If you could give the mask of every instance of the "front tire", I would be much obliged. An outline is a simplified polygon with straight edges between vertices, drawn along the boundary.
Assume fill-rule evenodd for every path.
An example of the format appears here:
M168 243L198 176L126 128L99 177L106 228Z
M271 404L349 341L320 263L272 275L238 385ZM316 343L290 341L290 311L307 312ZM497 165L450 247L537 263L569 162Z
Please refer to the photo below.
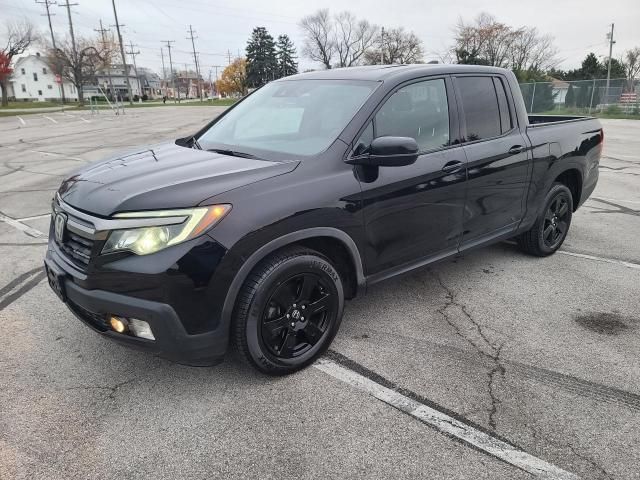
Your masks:
M536 256L547 256L556 252L563 243L568 233L572 218L573 206L573 200L571 192L564 184L554 183L545 198L544 208L536 222L529 231L522 234L518 239L518 244L523 251Z
M281 375L291 373L306 367L326 351L338 330L342 318L344 303L344 291L340 276L328 259L316 251L306 248L294 246L275 252L259 263L246 280L237 299L232 326L232 336L236 347L246 361L261 372L273 375Z

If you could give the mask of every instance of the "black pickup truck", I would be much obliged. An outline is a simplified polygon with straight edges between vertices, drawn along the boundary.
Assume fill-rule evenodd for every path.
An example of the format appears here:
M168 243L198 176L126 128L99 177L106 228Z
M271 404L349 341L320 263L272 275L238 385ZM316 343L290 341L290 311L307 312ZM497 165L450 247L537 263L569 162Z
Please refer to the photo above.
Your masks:
M231 342L254 367L269 374L286 374L308 365L326 349L338 331L345 301L365 292L369 285L470 249L514 237L525 251L542 257L556 252L566 237L573 213L595 189L604 132L595 118L528 116L514 74L499 68L453 65L362 66L309 73L274 81L252 93L190 137L150 146L91 165L67 177L55 196L46 263L50 285L76 316L95 330L112 339L188 364L205 365L221 360Z

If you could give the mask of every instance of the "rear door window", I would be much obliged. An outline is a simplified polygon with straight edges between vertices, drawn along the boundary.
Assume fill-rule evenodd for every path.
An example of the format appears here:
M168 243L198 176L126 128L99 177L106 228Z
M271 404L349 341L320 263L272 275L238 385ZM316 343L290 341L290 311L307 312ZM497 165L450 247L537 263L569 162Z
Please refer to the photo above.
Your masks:
M473 141L495 137L501 135L502 131L498 100L492 77L457 77L456 83L460 92L464 114L464 121L466 125L466 135L465 142Z

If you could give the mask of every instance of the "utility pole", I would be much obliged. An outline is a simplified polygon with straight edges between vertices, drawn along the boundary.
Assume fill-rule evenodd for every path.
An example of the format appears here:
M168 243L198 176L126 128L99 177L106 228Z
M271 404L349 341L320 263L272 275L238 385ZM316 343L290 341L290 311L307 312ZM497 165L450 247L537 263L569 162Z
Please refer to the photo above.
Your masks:
M76 3L70 4L68 0L66 2L66 3L58 5L60 7L66 7L68 16L69 27L72 44L72 49L74 60L74 62L77 66L78 59L76 46L74 33L72 20L71 13L71 7L79 4ZM82 93L82 85L79 85L78 92L79 100L83 100ZM63 100L64 103L64 97Z
M137 70L137 64L136 66L135 56L141 53L140 52L139 50L135 51L133 49L135 48L131 40L130 42L130 51L125 53L131 55L133 62L134 69L134 73L136 77L138 88L138 92L139 96L142 96L142 89L140 81Z
M228 65L232 64L231 63L231 53L229 49L227 52L228 61Z
M115 0L112 0L113 12L114 10L115 25L117 32L120 49L121 57L123 64L126 83L127 87L129 102L130 105L133 105L131 87L129 79L129 75L123 43L122 36L120 30L121 25L118 21L116 8L115 4Z
M163 48L161 46L161 55L162 65L163 77L163 81L165 89L165 93L163 94L166 98L166 83L167 85L166 76L166 71L165 67L164 58Z
M189 31L190 37L186 38L191 40L192 46L195 65L196 70L198 90L201 103L203 101L202 88L200 77L200 73L199 64L196 52L194 40L198 37L194 37L194 32L191 25L189 25Z
M220 95L219 94L217 87L218 75L218 68L219 68L223 67L219 65L214 65L211 67L215 69L215 88L216 96ZM211 69L210 71L210 78L211 76ZM213 89L213 84L211 84L211 85ZM212 94L213 96L213 91Z
M107 76L109 85L109 89L111 93L113 99L115 99L115 94L112 82L111 73L111 58L109 54L109 61L106 66L107 70ZM105 34L110 30L103 28L102 20L100 18L100 28L93 30L101 34L103 48L107 49L107 43Z
M609 41L609 53L608 64L607 75L606 90L605 95L606 103L608 104L609 89L610 83L611 68L612 58L612 49L615 42L613 37L614 33L614 23L612 23L610 33L606 34Z
M382 27L381 32L381 65L385 64L384 63L384 27Z
M165 40L161 41L167 44L168 52L170 67L170 74L173 92L174 92L174 104L176 101L176 96L175 79L172 61L171 50L171 43L173 43L176 41L169 40L163 41ZM177 94L179 98L179 90Z
M62 103L66 103L64 88L62 81L62 77L61 72L60 63L57 58L57 49L51 21L51 16L55 16L55 14L50 12L49 6L57 3L55 1L47 0L40 1L36 0L36 4L44 4L46 9L46 15L48 19L49 28L51 36L52 46L54 52L56 52L56 72L54 72L60 79L58 85Z

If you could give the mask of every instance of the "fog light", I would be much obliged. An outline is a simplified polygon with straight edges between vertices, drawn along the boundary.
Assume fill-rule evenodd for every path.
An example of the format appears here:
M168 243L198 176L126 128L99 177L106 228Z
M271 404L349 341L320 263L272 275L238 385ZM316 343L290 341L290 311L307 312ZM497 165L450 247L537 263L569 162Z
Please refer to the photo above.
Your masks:
M138 337L150 340L156 340L152 332L150 325L146 322L142 320L131 318L129 321L129 328L132 334Z
M124 333L127 329L127 325L126 320L113 316L111 316L109 320L110 325L112 329L118 333Z

